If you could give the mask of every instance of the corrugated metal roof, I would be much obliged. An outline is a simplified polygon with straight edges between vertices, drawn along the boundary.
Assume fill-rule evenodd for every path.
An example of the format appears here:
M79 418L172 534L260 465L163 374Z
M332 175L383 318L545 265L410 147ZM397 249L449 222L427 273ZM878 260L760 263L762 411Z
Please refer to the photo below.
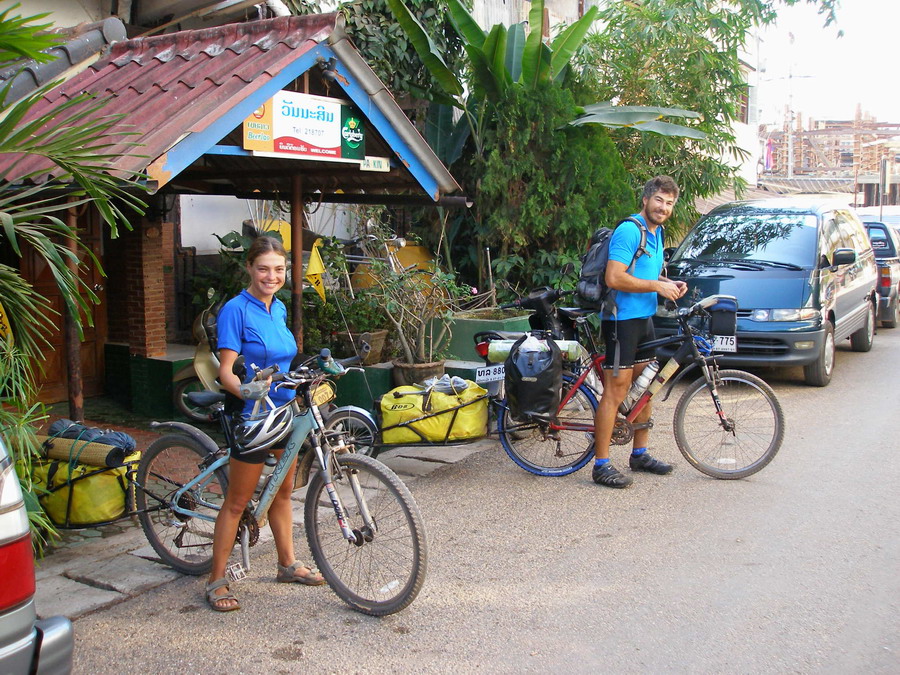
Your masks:
M713 209L723 204L739 200L732 189L727 189L711 197L696 199L694 202L694 206L700 215L704 215ZM740 200L753 200L770 198L779 195L780 193L763 188L748 188L744 190Z
M460 189L393 99L383 100L383 85L374 86L365 79L374 76L354 49L342 48L337 69L365 73L349 83L343 76L331 83L319 77L315 62L323 53L333 54L328 42L346 42L337 14L268 19L129 40L113 44L108 54L75 77L50 92L33 110L34 115L42 114L84 92L109 100L98 115L122 115L114 129L138 134L118 141L108 151L119 156L113 168L121 176L148 171L175 190L239 194L259 190L289 194L292 174L302 173L305 191L421 193L424 187L433 198ZM366 154L397 158L397 152L411 148L389 173L364 172L351 165L296 160L207 154L216 143L240 146L240 121L279 89L299 79L310 93L353 99L363 115L370 119ZM0 156L0 171L9 170L8 181L48 167L41 158L29 156ZM376 88L382 100L371 98ZM428 173L428 182L416 171Z

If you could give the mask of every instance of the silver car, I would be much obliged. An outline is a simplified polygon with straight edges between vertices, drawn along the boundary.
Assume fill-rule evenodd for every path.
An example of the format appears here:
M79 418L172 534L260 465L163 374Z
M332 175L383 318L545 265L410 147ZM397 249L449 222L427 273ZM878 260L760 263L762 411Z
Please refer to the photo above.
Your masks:
M66 673L71 672L74 641L72 624L67 618L59 616L41 620L37 619L34 601L35 587L34 559L28 520L21 490L12 460L0 437L0 580L0 675L31 673L45 674Z

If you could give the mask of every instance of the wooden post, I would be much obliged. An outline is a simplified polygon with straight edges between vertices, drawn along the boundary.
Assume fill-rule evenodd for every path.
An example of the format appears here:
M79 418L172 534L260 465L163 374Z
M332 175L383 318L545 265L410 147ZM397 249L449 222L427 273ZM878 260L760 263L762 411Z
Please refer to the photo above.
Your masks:
M63 314L63 330L65 350L69 411L69 418L76 421L82 421L84 417L84 408L83 387L81 363L81 341L78 329L78 317L73 314L72 310L66 308ZM67 243L70 250L77 255L78 251L77 234L77 215L75 209L71 207L66 212L66 223L73 233L72 237ZM67 268L77 277L79 273L78 264L72 259L67 259Z
M291 255L292 269L291 273L292 285L291 307L292 311L292 328L299 352L303 353L303 328L302 305L303 276L303 230L305 219L305 214L302 195L302 176L295 174L292 178L291 213Z

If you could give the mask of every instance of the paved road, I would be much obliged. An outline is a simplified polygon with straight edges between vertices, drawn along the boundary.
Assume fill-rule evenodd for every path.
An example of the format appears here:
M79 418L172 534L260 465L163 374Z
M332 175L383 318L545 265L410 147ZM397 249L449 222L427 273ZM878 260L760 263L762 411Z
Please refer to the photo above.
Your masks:
M673 400L658 408L654 452L678 465L672 477L637 476L633 488L618 492L592 485L588 470L562 479L536 478L516 468L497 445L414 481L412 488L430 529L430 568L423 592L409 610L378 620L349 611L328 589L273 584L274 557L269 547L254 549L255 576L237 586L244 608L235 614L213 614L201 602L202 580L183 577L76 621L76 673L148 672L159 673L593 672L900 673L900 510L897 486L900 482L897 411L900 406L900 330L881 331L868 355L839 350L835 379L828 389L803 387L799 372L767 371L760 373L775 385L789 423L782 452L767 469L749 480L730 482L707 479L683 462L670 435Z

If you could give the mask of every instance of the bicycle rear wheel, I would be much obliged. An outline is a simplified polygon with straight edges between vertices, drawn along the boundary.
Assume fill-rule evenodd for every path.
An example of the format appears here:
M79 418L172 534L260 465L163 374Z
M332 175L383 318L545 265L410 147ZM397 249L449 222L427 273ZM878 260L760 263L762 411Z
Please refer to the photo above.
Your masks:
M203 482L185 493L178 501L178 506L208 516L210 520L179 514L172 509L175 492L198 475L206 466L212 455L193 438L177 434L164 435L152 443L142 456L138 467L136 498L139 522L149 542L164 563L185 574L202 575L211 569L214 522L223 502L228 480L224 469L217 470Z
M725 419L732 429L726 431L714 407L711 394L703 377L690 384L679 400L674 413L674 429L677 446L689 463L704 474L721 479L737 479L752 475L770 463L780 448L784 434L784 415L771 387L758 377L740 370L721 370L718 375L721 382L717 389Z
M501 444L511 459L522 468L539 476L562 476L570 474L584 467L594 454L593 433L579 430L565 429L566 424L588 425L593 430L595 412L598 404L595 394L588 386L581 385L566 404L558 411L557 420L562 429L551 431L546 424L529 422L520 424L512 418L505 400L500 405L498 412L498 428ZM562 397L566 396L575 381L570 378L564 378Z
M414 600L424 583L427 564L427 542L422 517L410 492L393 471L376 460L355 452L334 456L339 469L334 471L334 485L345 511L344 516L348 525L357 534L357 542L349 542L343 535L336 521L334 509L325 487L324 478L321 470L311 479L305 502L305 524L308 543L315 562L333 591L353 609L369 615L381 616L401 611ZM367 527L361 514L363 508L367 509L375 526L375 532ZM357 479L364 505L357 500L351 482Z

